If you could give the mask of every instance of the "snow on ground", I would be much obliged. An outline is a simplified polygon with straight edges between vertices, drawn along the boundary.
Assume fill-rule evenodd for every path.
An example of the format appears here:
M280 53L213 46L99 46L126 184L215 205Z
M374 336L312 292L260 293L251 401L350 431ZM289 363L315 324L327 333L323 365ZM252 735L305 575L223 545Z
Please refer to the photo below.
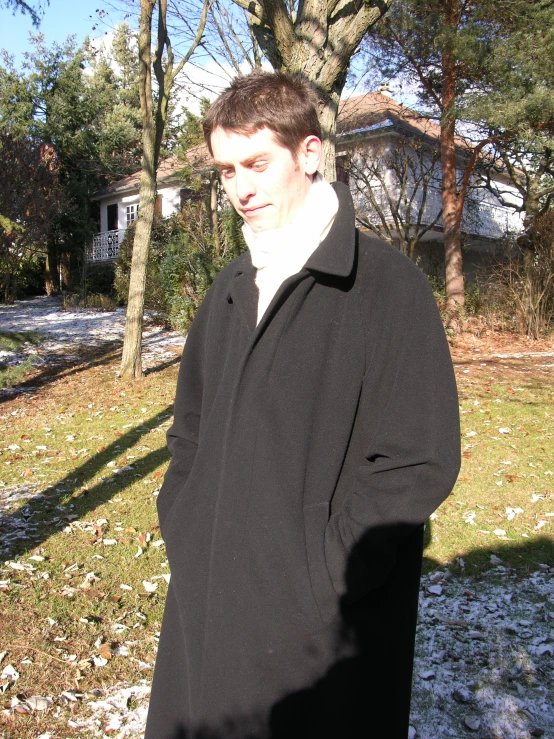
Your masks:
M494 557L491 569L478 580L467 577L453 577L448 570L440 570L423 578L422 582L413 687L410 739L459 739L463 737L479 739L554 739L554 568L544 566L528 577L521 579ZM101 699L90 696L86 712L90 715L70 724L86 736L141 739L145 724L149 692L149 681L142 680L135 686L118 686L108 689Z
M530 739L534 737L554 738L554 567L543 566L529 577L521 578L504 566L496 556L491 556L491 569L478 579L452 577L448 570L438 571L424 578L420 605L412 706L412 725L421 739L472 736L482 739Z
M0 305L0 331L37 331L46 338L38 349L37 366L45 365L62 354L68 359L77 359L80 346L93 347L100 347L109 343L123 340L125 321L125 308L119 308L113 311L79 310L62 310L59 298L39 297L31 300L18 301L12 306ZM178 333L152 324L148 312L145 317L145 327L143 333L143 367L149 368L176 357L175 351L170 347L183 347L184 337ZM37 353L37 348L29 343L19 352L0 351L0 361L9 364L17 364L31 354Z

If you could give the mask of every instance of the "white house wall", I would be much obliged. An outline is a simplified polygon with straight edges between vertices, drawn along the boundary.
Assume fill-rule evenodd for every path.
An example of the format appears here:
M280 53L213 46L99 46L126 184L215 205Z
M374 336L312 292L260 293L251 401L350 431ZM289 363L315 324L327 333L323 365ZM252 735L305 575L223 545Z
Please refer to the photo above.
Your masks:
M508 232L519 233L523 227L521 214L513 209L502 204L494 194L485 188L470 188L466 198L462 220L462 232L477 237L499 240ZM358 159L358 167L361 160L370 156L385 163L387 156L392 155L399 138L387 130L374 138L355 142L355 150L354 157ZM428 223L432 221L442 206L441 183L442 178L440 162L436 161L434 165L435 175L433 184L428 191L423 222ZM351 191L357 208L377 223L381 222L379 216L369 212L367 200L351 179ZM375 177L371 179L375 194L379 198L383 212L392 220L388 203L384 192L379 196L382 187ZM510 194L504 199L517 203L519 199L516 189L504 180L501 188ZM383 173L387 187L391 193L398 190L393 172L389 170ZM415 218L421 202L422 193L418 191L413 204L413 217ZM346 154L354 142L343 142L339 154ZM429 153L427 163L431 168L433 155ZM458 181L462 180L463 172L458 168ZM442 218L436 225L442 227ZM434 238L438 238L435 230Z
M162 217L166 218L180 211L181 205L180 187L166 187L158 189L158 195L162 195Z
M127 205L139 205L139 194L136 192L127 195L113 196L100 200L100 231L105 233L108 229L108 205L118 204L118 218L117 229L127 229ZM162 217L166 218L174 214L180 210L180 187L163 187L158 190L158 195L162 197Z

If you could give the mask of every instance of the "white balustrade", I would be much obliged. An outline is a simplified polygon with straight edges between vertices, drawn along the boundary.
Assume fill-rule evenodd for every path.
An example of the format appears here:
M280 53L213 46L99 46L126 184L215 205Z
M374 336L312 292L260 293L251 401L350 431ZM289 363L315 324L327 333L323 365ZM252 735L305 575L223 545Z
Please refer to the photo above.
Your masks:
M125 229L117 229L96 234L93 238L91 245L87 248L87 262L93 262L112 261L117 259L121 242L125 233Z

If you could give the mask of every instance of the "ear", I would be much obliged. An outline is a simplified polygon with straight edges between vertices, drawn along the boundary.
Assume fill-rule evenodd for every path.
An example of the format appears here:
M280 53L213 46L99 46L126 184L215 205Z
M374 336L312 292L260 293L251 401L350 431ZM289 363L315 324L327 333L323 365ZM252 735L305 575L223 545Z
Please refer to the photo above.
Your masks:
M299 158L304 166L305 174L312 175L317 172L322 156L322 142L316 135L310 135L304 139L301 145L299 153Z

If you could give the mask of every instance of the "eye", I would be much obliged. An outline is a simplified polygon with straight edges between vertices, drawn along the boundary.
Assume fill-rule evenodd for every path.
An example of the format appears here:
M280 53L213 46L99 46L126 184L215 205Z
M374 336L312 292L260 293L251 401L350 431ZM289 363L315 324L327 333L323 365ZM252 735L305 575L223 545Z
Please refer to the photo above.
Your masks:
M266 169L268 163L264 160L260 160L253 163L252 168L255 171L262 171Z
M220 171L222 178L227 179L229 179L233 177L235 173L234 169L230 168L225 168Z

